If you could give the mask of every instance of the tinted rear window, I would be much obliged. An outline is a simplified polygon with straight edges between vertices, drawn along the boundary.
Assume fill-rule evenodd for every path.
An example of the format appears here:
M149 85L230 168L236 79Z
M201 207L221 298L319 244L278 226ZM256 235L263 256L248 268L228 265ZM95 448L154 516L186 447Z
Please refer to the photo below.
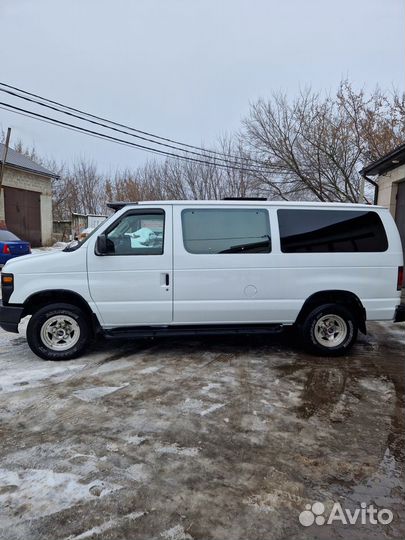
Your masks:
M0 242L6 242L19 241L20 239L12 233L10 231L4 230L0 230Z
M378 214L372 211L323 210L299 209L283 209L278 211L278 216L280 232L281 250L285 253L293 253L312 252L316 253L335 252L382 252L387 250L388 242L384 227Z
M263 209L188 209L182 211L182 223L184 247L189 253L201 254L269 253L271 249L270 228L268 211Z

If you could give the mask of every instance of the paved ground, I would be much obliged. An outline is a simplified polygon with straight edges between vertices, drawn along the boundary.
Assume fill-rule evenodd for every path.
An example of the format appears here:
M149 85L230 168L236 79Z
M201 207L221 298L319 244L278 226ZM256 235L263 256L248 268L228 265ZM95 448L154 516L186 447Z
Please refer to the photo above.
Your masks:
M136 343L99 343L84 358L63 363L41 361L30 352L22 335L14 336L0 331L0 537L9 540L69 539L252 540L351 538L360 539L404 538L404 425L405 325L373 324L370 337L362 338L349 358L331 360L307 356L294 346L291 336L280 338L182 340L159 340ZM394 517L390 525L346 525L341 524L302 526L297 518L307 505L316 501L324 503L327 516L335 502L353 511L361 502L392 510Z

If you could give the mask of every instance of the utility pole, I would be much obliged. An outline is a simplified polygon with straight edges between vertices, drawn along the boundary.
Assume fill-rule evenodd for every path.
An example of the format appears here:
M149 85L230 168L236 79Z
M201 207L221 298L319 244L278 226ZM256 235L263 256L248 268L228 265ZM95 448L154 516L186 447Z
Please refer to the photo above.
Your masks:
M0 173L0 191L1 193L2 186L5 167L8 152L10 139L11 135L11 129L10 126L7 130L6 140L4 146L4 150L2 158Z
M7 130L6 140L5 140L3 156L2 157L0 172L0 201L2 204L2 208L0 218L0 229L6 228L5 215L4 216L5 209L3 197L3 186L2 188L5 166L8 152L11 133L11 129L10 126Z

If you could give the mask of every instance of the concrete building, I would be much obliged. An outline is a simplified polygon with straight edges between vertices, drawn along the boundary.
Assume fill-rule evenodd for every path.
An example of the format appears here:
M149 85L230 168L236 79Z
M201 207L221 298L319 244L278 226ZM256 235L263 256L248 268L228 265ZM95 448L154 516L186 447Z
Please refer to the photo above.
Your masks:
M2 187L0 193L0 227L5 227L22 239L30 242L33 247L50 244L52 240L52 179L58 176L36 163L24 155L17 152L9 147L5 165ZM0 143L0 164L4 154L4 145Z
M375 203L389 208L395 220L399 230L402 242L403 250L405 255L405 143L393 150L393 151L365 167L361 172L365 179L374 185L375 191ZM402 291L403 298L405 301L405 280Z
M397 224L401 237L404 251L405 253L405 143L385 156L366 166L361 172L364 177L375 186L375 203L389 208Z

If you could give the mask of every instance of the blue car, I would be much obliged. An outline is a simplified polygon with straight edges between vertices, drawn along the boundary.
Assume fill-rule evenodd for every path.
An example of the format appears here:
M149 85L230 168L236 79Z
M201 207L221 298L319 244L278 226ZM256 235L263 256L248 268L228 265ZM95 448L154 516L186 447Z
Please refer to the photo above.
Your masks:
M24 255L31 253L31 248L29 242L23 241L19 239L16 235L7 230L1 229L0 232L0 267L2 267L9 259Z

